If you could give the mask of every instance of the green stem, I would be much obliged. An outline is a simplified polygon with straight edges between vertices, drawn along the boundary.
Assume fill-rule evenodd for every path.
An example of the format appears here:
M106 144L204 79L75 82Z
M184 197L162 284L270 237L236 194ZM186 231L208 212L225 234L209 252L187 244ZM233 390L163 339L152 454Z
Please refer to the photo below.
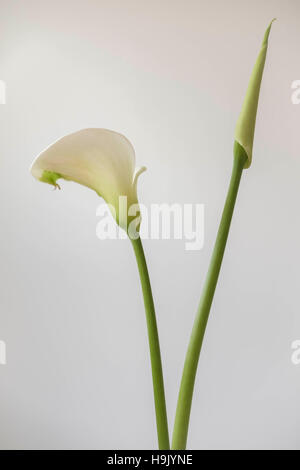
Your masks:
M156 419L159 449L164 450L170 449L167 415L165 397L163 374L159 341L157 325L154 305L151 287L149 275L142 243L140 237L136 240L131 240L135 253L139 271L144 300L148 333L152 371L153 388L156 414Z
M234 159L232 174L229 188L221 220L210 264L193 328L186 356L181 383L178 400L173 434L172 449L185 449L186 445L195 379L202 345L208 319L219 275L227 240L242 173L247 157L245 153L241 152Z

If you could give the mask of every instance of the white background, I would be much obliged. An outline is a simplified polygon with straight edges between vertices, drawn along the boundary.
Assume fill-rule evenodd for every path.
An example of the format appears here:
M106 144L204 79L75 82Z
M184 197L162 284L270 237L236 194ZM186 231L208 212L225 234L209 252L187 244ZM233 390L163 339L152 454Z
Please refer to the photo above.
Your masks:
M224 262L199 365L188 444L192 449L277 449L300 448L300 367L291 363L291 343L300 337L299 280L299 176L300 172L299 133L300 105L291 104L291 83L299 78L300 8L299 0L204 1L188 0L79 0L0 0L0 78L7 83L7 105L0 105L0 197L1 213L0 270L1 284L0 339L7 343L7 366L0 366L0 446L4 449L14 448L123 449L156 448L156 440L151 380L143 304L134 256L129 241L99 241L96 237L96 209L100 201L91 190L64 181L60 192L36 182L28 172L33 158L45 147L64 134L86 127L105 127L124 133L136 148L137 164L149 167L139 180L139 196L141 203L205 203L205 249L198 252L185 252L183 241L146 241L145 246L157 309L164 366L169 419L172 428L180 378L188 340L221 213L231 169L234 128L265 29L273 16L278 18L272 30L259 107L252 167L244 173Z

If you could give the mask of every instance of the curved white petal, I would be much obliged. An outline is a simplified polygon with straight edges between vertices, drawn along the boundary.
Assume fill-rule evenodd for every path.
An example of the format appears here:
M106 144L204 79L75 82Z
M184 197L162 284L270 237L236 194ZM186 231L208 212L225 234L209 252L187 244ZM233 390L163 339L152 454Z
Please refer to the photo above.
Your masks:
M73 181L90 188L97 192L109 204L113 205L116 211L118 220L118 205L120 196L127 196L128 206L137 203L136 179L140 172L135 173L135 153L132 145L122 134L106 129L84 129L61 138L41 153L34 162L31 168L32 175L39 180L57 186L56 181L60 178Z

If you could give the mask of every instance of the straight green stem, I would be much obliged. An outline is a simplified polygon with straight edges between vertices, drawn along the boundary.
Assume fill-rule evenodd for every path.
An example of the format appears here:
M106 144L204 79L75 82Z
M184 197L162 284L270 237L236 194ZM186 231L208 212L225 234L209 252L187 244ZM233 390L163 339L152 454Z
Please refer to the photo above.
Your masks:
M187 441L189 423L195 380L202 344L213 299L220 271L227 240L237 195L243 169L247 158L245 154L241 153L234 158L232 174L225 204L217 236L210 264L201 297L190 340L186 356L178 399L172 442L172 449L185 449Z
M148 333L150 352L155 407L157 430L159 449L164 450L170 449L169 435L167 417L162 365L158 333L155 311L149 275L142 243L140 237L136 240L131 240L134 250L137 262L141 283L143 293L146 317Z

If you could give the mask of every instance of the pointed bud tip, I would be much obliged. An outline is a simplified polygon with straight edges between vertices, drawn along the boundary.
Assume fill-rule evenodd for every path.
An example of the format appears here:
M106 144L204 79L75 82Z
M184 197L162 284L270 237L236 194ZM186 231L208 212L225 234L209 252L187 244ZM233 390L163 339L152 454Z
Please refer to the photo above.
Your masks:
M242 109L237 122L235 133L235 140L238 145L235 145L235 153L241 154L239 146L242 147L247 157L245 168L249 168L252 160L252 153L254 136L257 110L261 84L268 46L268 41L270 32L272 25L276 18L274 18L270 23L265 33L262 45L259 54L252 72L245 98L243 104Z
M265 46L263 45L267 46L268 45L268 41L271 29L273 22L277 20L277 18L273 18L268 27L265 33L262 45Z

